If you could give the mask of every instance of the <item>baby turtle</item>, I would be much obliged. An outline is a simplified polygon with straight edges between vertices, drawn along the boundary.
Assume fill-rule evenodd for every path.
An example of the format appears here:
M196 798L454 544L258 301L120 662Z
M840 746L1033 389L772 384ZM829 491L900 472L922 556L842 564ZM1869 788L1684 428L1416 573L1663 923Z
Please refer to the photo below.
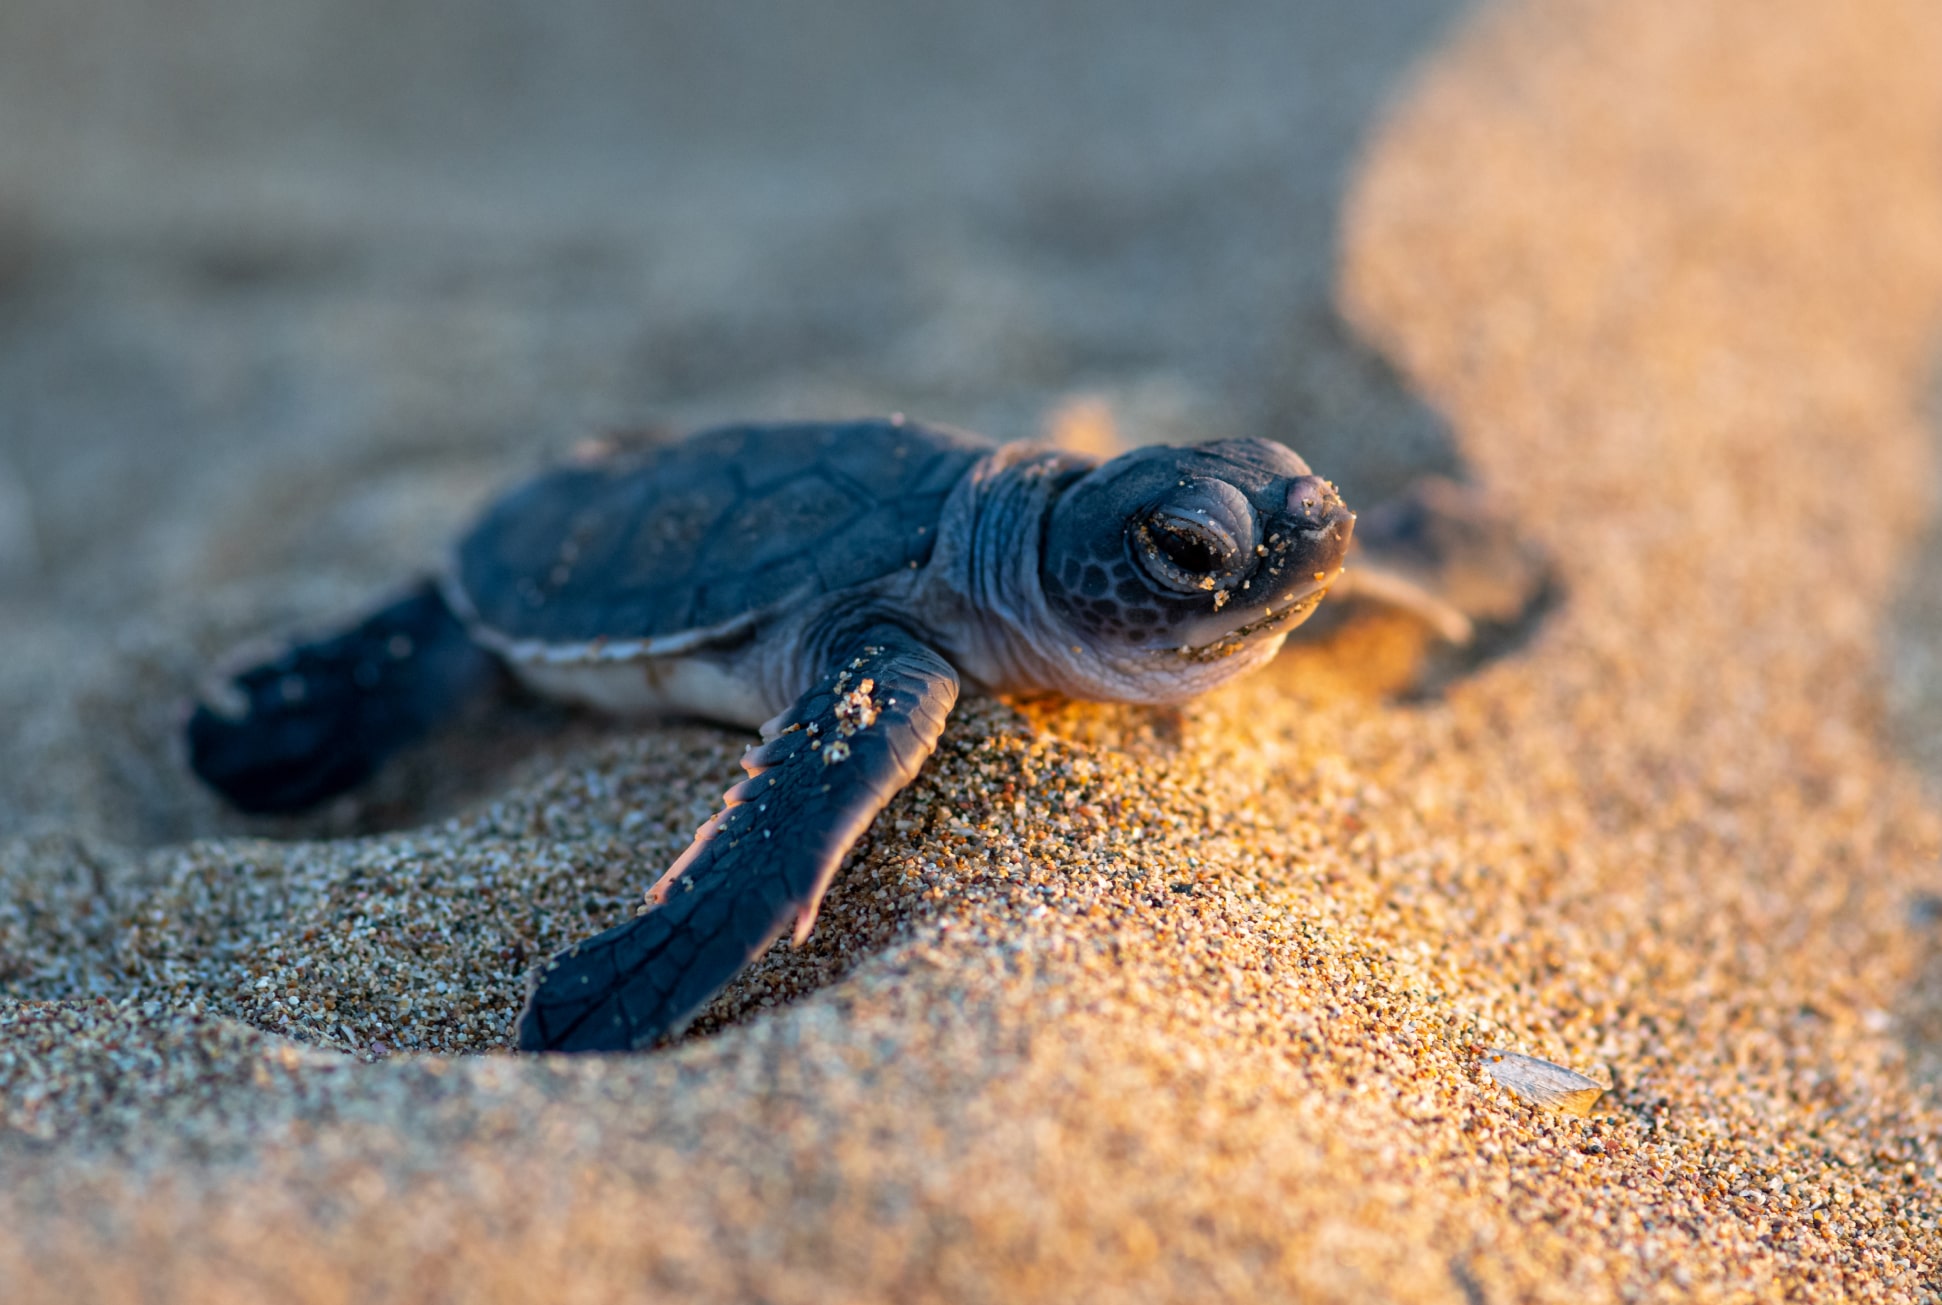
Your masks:
M804 938L844 854L932 752L961 687L1146 703L1184 700L1266 663L1340 576L1356 519L1333 487L1284 445L1257 438L1135 450L1105 462L1037 444L995 445L960 432L893 419L837 424L732 425L665 446L611 450L545 473L493 504L458 544L448 570L343 631L226 678L195 711L186 729L194 772L243 810L294 811L350 788L493 681L501 664L538 693L615 712L699 716L761 730L725 803L654 886L637 917L566 950L539 971L516 1030L522 1049L615 1050L643 1047L677 1029L784 930Z

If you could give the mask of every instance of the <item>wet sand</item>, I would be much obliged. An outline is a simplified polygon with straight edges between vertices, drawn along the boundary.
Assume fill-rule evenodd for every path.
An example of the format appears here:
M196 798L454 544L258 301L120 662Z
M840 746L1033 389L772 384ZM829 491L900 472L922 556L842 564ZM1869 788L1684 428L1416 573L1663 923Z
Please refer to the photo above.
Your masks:
M1403 622L1361 621L1182 712L976 700L961 707L934 761L872 828L803 949L772 951L676 1046L646 1057L538 1061L502 1052L524 970L551 948L620 916L710 810L745 740L701 725L622 730L521 705L414 756L375 792L298 825L243 825L194 792L167 755L172 710L208 653L260 625L332 611L419 556L570 414L521 441L466 413L515 392L538 406L580 362L527 366L495 391L440 384L532 356L544 303L570 345L617 323L498 271L441 298L320 291L249 350L250 309L196 318L198 384L233 399L223 484L181 473L120 550L41 527L42 580L6 600L20 646L0 688L16 715L0 883L0 1270L10 1299L1400 1300L1929 1299L1942 1275L1941 819L1922 767L1921 615L1937 474L1930 394L1942 277L1942 15L1918 0L1701 6L1647 2L1502 5L1438 32L1386 118L1344 120L1342 170L1300 214L1337 213L1342 311L1402 379L1302 307L1268 346L1215 335L1206 357L1314 348L1275 377L1112 355L1113 332L1044 300L1087 284L1040 236L944 240L963 265L926 352L874 337L743 390L653 405L677 423L738 400L758 409L908 397L869 379L962 353L964 371L926 373L939 414L1018 433L1070 400L1070 377L989 325L1019 319L1098 348L1089 382L1127 423L1244 424L1275 414L1385 413L1406 453L1319 434L1371 491L1445 458L1499 494L1558 565L1560 599L1529 637L1425 699L1398 693L1422 637ZM1531 1110L1480 1072L1490 1047L1548 1058L1611 1087L1588 1119ZM343 396L333 377L429 323L461 341L379 396ZM30 324L91 331L87 283L72 281ZM1276 167L1278 136L1240 133L1224 182ZM253 453L241 432L268 411L282 435ZM1176 322L1137 339L1166 360ZM1313 264L1279 291L1327 291ZM59 461L23 442L36 484ZM156 272L152 312L181 304ZM1011 377L1006 401L962 398Z

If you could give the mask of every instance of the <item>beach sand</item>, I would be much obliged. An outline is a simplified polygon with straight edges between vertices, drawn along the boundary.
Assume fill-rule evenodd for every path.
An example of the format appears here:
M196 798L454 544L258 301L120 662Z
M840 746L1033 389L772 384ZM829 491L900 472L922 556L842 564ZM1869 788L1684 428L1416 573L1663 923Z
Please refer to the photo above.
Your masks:
M0 888L0 1280L7 1300L1342 1300L1933 1299L1942 1289L1942 842L1933 374L1942 278L1942 11L1922 0L1531 1L1462 13L1425 3L1362 19L1271 4L1212 19L1067 10L1014 65L1005 21L961 16L947 47L1011 71L991 84L903 68L923 25L857 4L813 48L836 105L778 159L711 162L754 128L728 114L570 209L551 162L501 207L465 203L479 176L510 176L490 141L421 176L409 138L349 204L326 139L272 160L277 120L205 157L175 142L70 174L16 138L3 154L0 502L1 709ZM624 1058L521 1058L504 1050L526 971L550 950L623 916L711 810L747 740L707 725L616 726L516 702L417 752L366 794L294 823L244 822L194 789L170 743L177 713L209 658L244 635L345 611L428 559L492 488L601 425L890 408L1028 435L1080 396L1140 435L1275 430L1366 502L1417 470L1456 470L1490 489L1556 565L1558 598L1520 639L1412 694L1423 635L1400 619L1355 621L1181 711L967 699L933 760L867 834L805 947L768 953L672 1048ZM1483 1072L1492 1048L1545 1058L1610 1088L1587 1118L1532 1109ZM733 102L673 46L666 98ZM941 136L870 133L886 102ZM52 60L31 103L63 106ZM625 221L657 177L684 183ZM133 186L153 211L115 216Z

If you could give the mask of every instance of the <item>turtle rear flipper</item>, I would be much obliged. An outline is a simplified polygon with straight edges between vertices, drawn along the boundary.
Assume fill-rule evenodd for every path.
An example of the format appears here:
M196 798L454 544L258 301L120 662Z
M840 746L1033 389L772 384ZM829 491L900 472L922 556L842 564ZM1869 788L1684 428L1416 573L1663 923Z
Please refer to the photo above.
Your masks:
M727 792L728 807L701 827L694 842L649 893L653 905L635 918L568 949L543 967L517 1024L521 1050L620 1051L643 1047L680 1028L754 956L788 928L805 938L840 861L887 802L913 779L934 748L958 693L958 676L939 655L898 627L878 626L851 643L832 671L772 727L781 731L744 757L748 778Z
M369 777L391 755L424 736L495 679L495 660L472 641L430 580L342 633L292 647L277 657L235 673L198 703L185 729L190 763L195 773L239 809L254 813L296 812L343 792Z

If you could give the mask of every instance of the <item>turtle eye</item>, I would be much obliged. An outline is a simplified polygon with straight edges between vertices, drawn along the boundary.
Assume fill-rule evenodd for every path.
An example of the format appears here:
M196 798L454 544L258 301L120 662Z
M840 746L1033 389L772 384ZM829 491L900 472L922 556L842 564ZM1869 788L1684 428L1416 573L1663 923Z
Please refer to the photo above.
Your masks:
M1241 551L1233 530L1222 518L1222 512L1197 505L1174 503L1166 504L1148 513L1134 532L1135 553L1147 576L1175 593L1192 594L1216 590L1220 578L1231 570Z
M1236 550L1235 541L1214 522L1165 512L1156 514L1149 523L1149 534L1155 547L1183 571L1199 574L1209 574L1223 569Z

